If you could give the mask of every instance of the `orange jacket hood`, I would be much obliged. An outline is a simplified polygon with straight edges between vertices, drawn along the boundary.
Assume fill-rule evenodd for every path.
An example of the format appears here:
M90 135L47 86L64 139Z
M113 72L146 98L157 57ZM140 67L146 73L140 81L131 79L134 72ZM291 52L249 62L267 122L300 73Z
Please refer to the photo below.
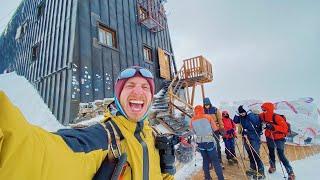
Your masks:
M263 103L261 107L263 109L268 113L273 113L275 108L273 104L274 103L268 102L264 103Z
M199 105L197 105L194 109L195 116L199 116L205 114L204 111L204 110L203 106Z

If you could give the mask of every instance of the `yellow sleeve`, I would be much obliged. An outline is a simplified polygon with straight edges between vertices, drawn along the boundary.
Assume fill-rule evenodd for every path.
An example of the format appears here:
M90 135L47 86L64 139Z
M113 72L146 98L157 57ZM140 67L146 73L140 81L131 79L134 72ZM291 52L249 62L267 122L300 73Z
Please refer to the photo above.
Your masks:
M174 176L166 173L167 174L162 174L163 179L166 180L174 180Z
M99 168L107 153L107 150L97 149L87 152L77 152L72 149L60 135L50 133L36 126L34 126L28 123L19 109L12 104L4 92L0 91L0 179L12 180L19 179L45 180L68 179L87 180L92 178ZM77 140L76 135L73 140Z

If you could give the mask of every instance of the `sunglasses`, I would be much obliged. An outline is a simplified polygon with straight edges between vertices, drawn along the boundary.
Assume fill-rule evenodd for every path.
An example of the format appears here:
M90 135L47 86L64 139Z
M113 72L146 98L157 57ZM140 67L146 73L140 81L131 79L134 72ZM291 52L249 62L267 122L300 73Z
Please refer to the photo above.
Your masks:
M118 80L134 77L137 72L139 72L143 77L148 78L154 79L154 76L153 75L148 69L140 67L131 67L126 69L121 72L118 78Z

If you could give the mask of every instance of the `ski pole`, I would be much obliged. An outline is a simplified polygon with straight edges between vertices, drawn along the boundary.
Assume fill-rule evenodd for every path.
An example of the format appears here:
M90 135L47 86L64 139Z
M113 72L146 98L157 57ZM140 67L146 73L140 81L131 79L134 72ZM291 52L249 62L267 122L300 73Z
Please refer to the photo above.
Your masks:
M254 130L254 131L259 138L261 137L259 135L251 122L249 122ZM268 154L268 152L265 147L265 145L264 147L262 143L261 147L262 146L266 154ZM261 140L262 139L260 139L260 140Z
M196 155L197 147L195 147L194 154L195 161L195 165L193 166L197 166L196 161Z
M225 148L233 157L237 159L237 161L239 161L239 159L225 146ZM241 168L245 176L245 170L243 168ZM217 138L217 136L214 133L213 134ZM238 167L242 167L238 164ZM240 155L241 156L241 154ZM225 144L225 143L224 143ZM240 153L240 152L239 153ZM243 161L242 162L243 162ZM244 163L243 163L244 164ZM245 167L245 166L244 167Z
M240 158L243 165L243 168L246 169L244 161L241 154L240 149L236 140L235 139L235 143L237 148L239 152ZM243 169L245 177L247 177L245 172Z
M283 178L286 179L286 177L283 169L283 165L281 159L279 157L279 151L277 150L277 146L274 139L272 132L269 134L271 134L272 140L277 151L278 157L280 164L281 169L283 174Z
M245 142L243 143L247 143L245 144L249 145L249 149L251 153L251 155L253 158L255 163L256 169L256 175L260 174L258 172L258 167L257 162L252 150L253 149L250 142L246 136L244 136Z

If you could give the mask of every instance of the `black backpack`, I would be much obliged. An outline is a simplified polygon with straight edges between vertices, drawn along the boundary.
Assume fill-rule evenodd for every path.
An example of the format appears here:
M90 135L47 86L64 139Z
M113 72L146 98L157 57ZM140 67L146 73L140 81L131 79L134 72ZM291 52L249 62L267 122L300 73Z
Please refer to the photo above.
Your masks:
M287 136L290 136L292 134L291 125L287 120L288 119L284 116L286 115L278 114L274 113L272 119L274 124L278 125L275 120L275 116L278 115L282 117L285 121L288 127L288 129L286 133L283 133Z

